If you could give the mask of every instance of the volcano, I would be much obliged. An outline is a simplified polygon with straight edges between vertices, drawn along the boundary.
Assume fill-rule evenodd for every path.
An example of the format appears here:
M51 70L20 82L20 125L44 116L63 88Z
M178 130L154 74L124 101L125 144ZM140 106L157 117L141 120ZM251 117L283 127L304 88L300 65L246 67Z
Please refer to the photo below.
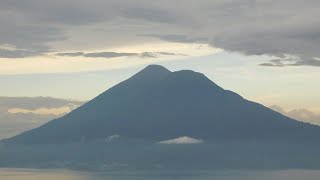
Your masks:
M108 139L115 136L128 139L138 139L157 142L182 137L201 139L205 142L216 142L244 140L248 141L289 142L317 142L320 135L320 127L304 123L289 118L257 103L249 101L231 91L222 88L200 73L189 70L184 70L173 72L159 65L150 65L133 76L109 89L87 103L63 117L51 121L39 127L2 141L6 144L51 144L75 142L86 140Z

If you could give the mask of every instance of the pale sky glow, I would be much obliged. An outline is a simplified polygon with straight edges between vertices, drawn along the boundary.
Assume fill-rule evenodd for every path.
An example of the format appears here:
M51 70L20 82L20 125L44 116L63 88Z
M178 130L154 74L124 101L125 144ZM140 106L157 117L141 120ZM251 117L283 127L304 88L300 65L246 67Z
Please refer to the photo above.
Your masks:
M320 76L320 72L316 68L310 67L268 68L256 65L260 62L262 62L271 57L263 56L247 56L235 53L230 53L221 51L212 54L196 57L186 57L168 60L148 59L140 61L136 60L131 63L123 63L123 67L111 66L116 61L110 60L103 61L113 69L108 67L101 71L78 72L58 73L40 74L0 75L0 83L4 85L1 90L2 96L48 96L72 99L88 100L96 96L117 83L129 77L149 64L161 64L171 70L191 69L203 73L216 83L222 87L236 92L248 99L259 102L267 106L279 105L286 109L305 108L316 112L320 112L319 106L320 98L317 93L320 92L320 84L316 82ZM73 64L77 65L76 60L74 60ZM307 69L308 73L304 73Z
M0 75L26 74L61 73L80 72L106 70L119 69L138 65L154 63L165 61L184 59L190 56L200 56L213 54L222 50L211 47L205 44L193 44L171 43L161 42L163 43L151 44L145 44L127 47L115 48L104 50L100 50L90 51L90 53L97 52L123 52L128 53L159 52L174 53L177 55L160 55L156 58L150 58L146 57L142 58L138 57L127 57L105 58L72 57L62 57L56 56L52 53L46 56L12 59L4 58L0 58ZM67 53L66 51L61 53Z

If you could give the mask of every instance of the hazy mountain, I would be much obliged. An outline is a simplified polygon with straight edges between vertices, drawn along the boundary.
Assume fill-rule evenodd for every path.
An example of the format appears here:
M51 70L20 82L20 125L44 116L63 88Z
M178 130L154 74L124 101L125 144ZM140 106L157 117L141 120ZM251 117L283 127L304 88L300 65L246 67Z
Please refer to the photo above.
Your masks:
M0 97L0 139L11 137L27 130L35 128L55 118L61 117L75 108L83 104L83 102L72 100L61 99L48 97Z
M273 105L269 107L269 108L286 116L303 122L309 123L320 126L320 114L304 108L300 108L288 110L286 110L281 107L277 105Z
M320 127L291 119L259 104L246 100L237 94L220 87L200 73L188 70L172 72L161 66L155 65L150 65L127 80L122 82L106 91L87 103L63 117L51 121L38 128L23 133L15 137L4 140L5 144L43 144L77 142L85 140L107 139L115 135L128 139L139 139L157 142L182 137L195 138L205 142L244 141L293 142L317 142L320 135Z

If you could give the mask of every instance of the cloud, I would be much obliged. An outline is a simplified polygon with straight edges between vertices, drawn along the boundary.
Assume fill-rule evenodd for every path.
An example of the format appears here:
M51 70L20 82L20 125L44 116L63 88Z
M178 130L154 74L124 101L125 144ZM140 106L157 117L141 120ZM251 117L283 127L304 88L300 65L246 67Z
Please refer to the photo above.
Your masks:
M268 55L280 60L263 63L262 66L275 66L279 67L292 66L319 66L320 29L319 8L320 2L315 0L285 0L281 1L265 0L187 0L176 5L170 0L156 1L139 0L107 1L93 0L89 2L84 0L72 1L57 0L53 1L29 0L22 1L16 0L2 0L0 4L0 44L8 44L27 51L36 52L40 55L53 51L58 52L79 49L80 51L92 49L110 48L122 46L132 46L151 42L158 43L154 40L187 43L205 43L229 51L243 53L249 55ZM286 63L287 59L282 59L286 54L298 57L294 62Z
M12 50L4 49L0 49L0 58L20 58L36 56L43 55L41 52L37 52L25 50Z
M295 66L319 66L320 68L320 60L317 59L319 58L309 59L305 59L303 60L299 57L285 57L281 58L270 60L270 62L265 63L261 63L260 66L278 67Z
M60 28L49 25L45 25L30 23L26 21L21 12L15 12L8 9L3 9L3 6L0 10L0 21L1 25L0 32L0 58L20 58L40 55L44 55L44 53L50 52L52 48L49 43L62 40L65 40L65 36ZM1 47L5 45L8 45L14 48L12 49L6 49ZM5 2L0 1L0 7Z
M152 22L169 23L179 23L179 19L175 16L177 16L177 14L167 9L159 7L153 7L149 8L145 7L131 7L133 8L128 7L124 9L123 10L124 15L126 18L135 19L140 19Z
M68 52L66 53L58 53L54 55L59 56L68 56L73 57L82 56L86 53L80 52Z
M0 112L4 112L3 111L7 112L8 109L13 108L17 108L33 110L41 108L46 108L50 109L51 108L58 108L63 106L76 105L80 105L84 103L85 102L80 101L63 99L47 97L0 97Z
M171 34L144 34L146 35L141 35L139 36L144 36L149 37L158 38L162 40L170 42L187 43L207 43L209 42L207 38L199 37L188 37L187 35Z
M115 142L113 141L118 141L120 139L120 135L116 134L115 134L113 135L112 135L106 138L105 141L106 143Z
M182 137L180 137L172 139L161 141L158 143L163 144L198 144L203 143L203 140L199 139L191 138L193 137L184 136Z
M178 55L187 56L184 54L179 54L168 52L157 52L157 54L164 55Z
M107 58L124 57L136 56L139 54L135 53L125 53L109 52L98 52L94 53L87 53L82 56L87 57L94 57L92 58L96 57Z
M320 125L320 114L318 114L307 109L299 108L301 109L294 109L287 111L282 108L282 107L275 105L274 105L270 107L271 109L291 118L294 119L305 122L317 125Z
M150 58L157 58L158 56L157 55L158 53L149 52L145 52L140 54L141 57ZM174 54L169 54L172 55L176 55ZM170 55L168 54L167 54L165 55Z
M18 134L22 132L39 126L53 119L57 118L74 109L84 103L79 101L70 100L53 98L45 97L0 97L0 139L12 136Z
M61 56L78 57L79 56L91 58L108 58L127 57L133 57L152 58L157 58L159 54L160 55L171 56L180 55L181 57L181 54L179 54L168 52L152 52L134 53L116 52L95 52L91 53L77 52L68 52L66 53L58 53L54 54L57 56Z
M78 105L72 104L67 104L69 105L55 108L46 108L30 109L16 108L12 108L8 109L8 113L13 114L17 114L19 113L24 114L28 114L45 115L53 115L58 116L66 114L70 112L76 108L78 107Z

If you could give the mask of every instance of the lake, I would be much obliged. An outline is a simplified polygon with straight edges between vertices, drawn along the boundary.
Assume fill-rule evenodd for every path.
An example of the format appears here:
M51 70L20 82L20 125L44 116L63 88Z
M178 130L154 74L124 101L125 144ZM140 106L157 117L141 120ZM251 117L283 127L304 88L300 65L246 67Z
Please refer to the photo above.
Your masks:
M320 180L320 170L293 170L271 171L201 171L188 172L180 171L164 171L160 170L154 171L124 171L118 172L98 173L80 172L76 171L60 170L46 170L24 169L0 169L0 179L3 180L58 180L126 180L162 180L166 179L201 180L271 180Z

